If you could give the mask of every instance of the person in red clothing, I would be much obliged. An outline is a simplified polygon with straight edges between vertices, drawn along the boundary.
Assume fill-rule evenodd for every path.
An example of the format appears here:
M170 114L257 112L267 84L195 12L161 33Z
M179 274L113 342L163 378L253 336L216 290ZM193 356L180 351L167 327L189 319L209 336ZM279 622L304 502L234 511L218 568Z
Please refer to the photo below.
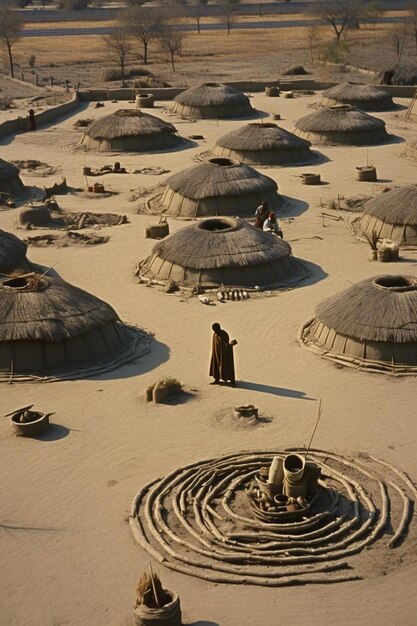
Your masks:
M220 384L220 381L229 382L232 387L236 387L234 361L233 347L237 344L236 340L229 341L229 336L227 332L221 328L219 322L212 325L213 334L212 341L212 348L209 375L214 378L213 384Z
M35 111L32 109L30 109L29 112L29 126L31 131L36 131L37 126L36 124Z

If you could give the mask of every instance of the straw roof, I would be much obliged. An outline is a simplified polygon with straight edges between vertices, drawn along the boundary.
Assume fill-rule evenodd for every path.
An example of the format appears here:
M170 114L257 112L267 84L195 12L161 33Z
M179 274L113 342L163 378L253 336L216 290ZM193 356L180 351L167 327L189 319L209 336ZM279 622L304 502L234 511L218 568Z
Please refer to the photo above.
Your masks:
M246 286L258 286L285 284L293 280L305 277L306 273L303 265L293 257L288 243L237 218L221 217L206 219L181 229L161 241L153 248L152 255L142 263L140 273L143 278L169 280L182 284L208 286L223 285Z
M15 165L4 160L0 158L0 183L4 181L8 181L9 179L19 177L19 169Z
M398 63L391 67L383 71L379 75L380 84L395 85L417 85L417 63L413 62L404 62L402 63Z
M312 160L315 156L310 150L311 143L298 137L273 123L254 122L241 127L219 138L212 149L211 154L236 158L244 162L254 164L284 164Z
M86 130L85 134L95 139L112 139L131 136L143 136L156 135L164 132L173 134L177 132L175 127L171 124L161 119L138 110L126 110L122 109L110 114L102 117L93 122Z
M248 97L240 91L230 86L218 83L205 83L188 89L177 95L174 99L173 111L180 114L203 118L229 118L250 116L254 114L254 110L251 105Z
M329 107L322 107L297 121L295 125L297 134L314 142L325 144L340 144L361 145L381 142L387 139L388 135L385 129L385 122L349 105L338 105Z
M30 265L26 259L27 245L13 234L0 229L0 271L3 272L20 268L24 269Z
M28 376L44 377L75 378L93 373L108 371L148 351L149 339L146 334L123 324L112 307L88 293L57 278L32 273L4 279L0 282L0 380L9 379L11 375L18 380Z
M172 215L183 217L198 217L212 215L252 215L260 202L267 201L272 208L278 206L280 202L277 183L272 179L260 173L250 166L242 164L238 161L225 158L212 158L207 161L186 169L168 178L166 182L166 188L160 201L160 209Z
M19 169L15 165L4 160L0 158L0 191L7 194L20 193L24 188L23 182L21 180L19 174Z
M321 323L343 335L363 341L367 340L386 342L417 342L417 276L389 276L384 275L366 279L323 301L316 309L316 317Z
M7 280L0 283L0 341L34 340L53 342L58 342L78 336L104 325L108 322L114 322L120 320L112 307L89 293L59 279L47 276L41 279L38 287L11 288L4 284ZM16 279L19 285L25 279Z
M390 94L383 90L375 86L359 83L346 81L339 84L326 90L322 94L322 103L326 106L338 104L342 103L352 105L359 109L366 111L381 111L393 109L395 105Z
M405 275L383 275L364 280L325 300L317 307L314 319L303 327L300 338L304 345L326 357L344 364L365 366L371 369L401 373L417 373L417 277Z
M365 203L363 212L359 220L360 232L371 235L372 231L376 231L381 239L390 239L401 244L417 245L417 185L412 185L408 186L403 186L378 195Z

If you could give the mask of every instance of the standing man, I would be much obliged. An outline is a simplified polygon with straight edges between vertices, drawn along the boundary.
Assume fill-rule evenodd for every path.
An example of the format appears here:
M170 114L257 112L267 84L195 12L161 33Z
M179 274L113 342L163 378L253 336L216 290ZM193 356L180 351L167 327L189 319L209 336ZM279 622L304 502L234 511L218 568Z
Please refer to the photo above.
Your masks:
M229 341L229 336L227 332L221 328L219 322L212 325L213 334L212 341L212 349L209 375L214 378L213 384L220 384L220 380L230 383L232 387L236 387L235 376L233 347L238 344L236 340Z
M255 212L255 227L261 229L262 229L265 221L268 217L269 211L269 207L268 202L264 201L262 204L258 206Z

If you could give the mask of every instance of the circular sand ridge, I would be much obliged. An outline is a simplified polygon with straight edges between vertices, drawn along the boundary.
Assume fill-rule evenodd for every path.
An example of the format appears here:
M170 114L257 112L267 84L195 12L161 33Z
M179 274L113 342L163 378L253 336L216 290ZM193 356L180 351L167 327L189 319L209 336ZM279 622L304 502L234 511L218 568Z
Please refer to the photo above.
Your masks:
M413 520L413 503L417 495L416 487L406 475L390 464L367 454L359 454L357 460L321 450L310 450L308 458L321 468L322 476L317 504L303 521L277 524L261 522L251 515L245 491L261 467L270 464L277 452L239 453L196 463L177 469L140 490L133 501L130 522L136 541L157 560L171 569L214 582L250 584L273 587L300 584L341 582L361 578L361 554L376 542L386 550L399 545L406 535L415 539L416 529ZM306 449L296 449L301 455Z

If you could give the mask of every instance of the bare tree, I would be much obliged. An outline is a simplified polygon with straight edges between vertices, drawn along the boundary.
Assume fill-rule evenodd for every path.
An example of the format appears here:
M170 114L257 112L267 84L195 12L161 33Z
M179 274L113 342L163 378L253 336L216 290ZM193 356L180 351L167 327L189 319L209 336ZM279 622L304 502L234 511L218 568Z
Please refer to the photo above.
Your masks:
M122 87L125 87L125 70L127 62L132 50L132 34L123 26L116 26L109 34L104 36L103 39L106 45L106 52L111 61L118 65L120 67L121 75Z
M14 45L19 38L22 28L22 21L20 16L12 5L7 2L0 4L0 46L8 60L10 71L10 76L14 79L14 68L13 49Z
M417 53L417 0L409 0L408 10L410 29L412 33L414 39L416 51Z
M181 54L181 52L184 35L176 26L168 22L160 24L158 39L162 49L169 53L172 70L175 72L175 55Z
M364 5L364 17L373 25L373 29L377 28L376 27L377 19L382 15L383 11L381 3L377 0L372 1Z
M404 51L407 39L409 32L409 26L408 22L396 24L390 33L390 38L396 54L398 62L401 61Z
M314 0L312 10L324 22L333 28L337 41L340 41L342 35L345 37L348 30L359 26L359 19L363 13L362 1L350 0Z
M305 39L306 41L311 63L314 64L315 56L315 52L319 44L319 36L318 29L316 25L312 25L305 29Z
M197 33L200 34L201 30L200 26L202 17L206 14L205 8L208 4L208 0L191 0L188 7L188 14L195 20L197 27Z
M151 42L156 39L159 31L159 27L161 19L157 11L152 8L143 8L139 6L133 6L122 12L120 18L125 28L130 31L134 39L140 43L143 51L142 55L144 64L148 64L148 52Z
M226 25L227 30L227 34L229 35L233 24L237 21L238 15L238 6L241 0L220 0L219 5L220 13L219 20Z

